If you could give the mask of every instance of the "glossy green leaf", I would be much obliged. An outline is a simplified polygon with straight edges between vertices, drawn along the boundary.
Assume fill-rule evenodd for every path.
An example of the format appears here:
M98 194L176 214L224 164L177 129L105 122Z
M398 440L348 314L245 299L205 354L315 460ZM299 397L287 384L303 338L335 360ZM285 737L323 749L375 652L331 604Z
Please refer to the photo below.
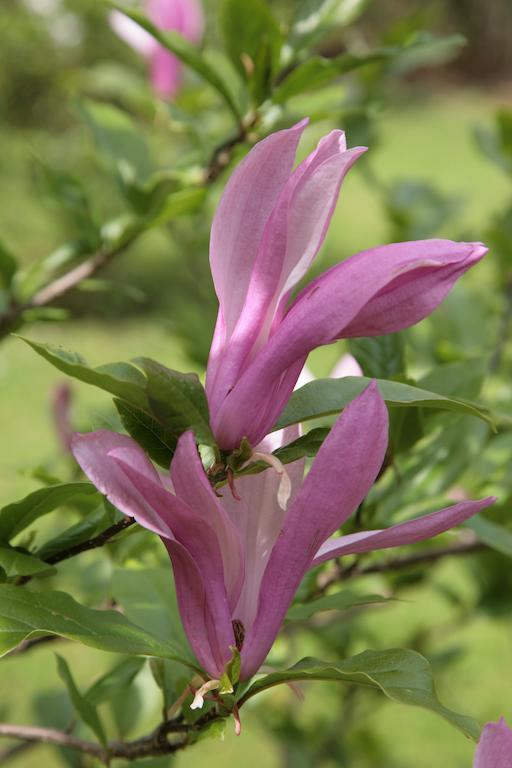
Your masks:
M369 385L371 379L364 377L345 377L341 379L320 379L307 384L293 393L274 429L280 429L288 425L334 414L340 411ZM402 407L416 406L451 411L465 415L471 415L482 419L493 425L492 416L487 409L475 403L457 398L451 398L407 384L385 380L377 379L377 383L382 396L388 405Z
M365 376L386 379L390 379L405 372L404 345L401 333L396 333L383 336L349 339L349 351L357 360Z
M109 0L109 4L130 18L138 24L157 40L161 45L173 54L216 90L223 99L235 117L239 120L240 114L238 106L229 87L217 71L215 67L211 65L199 50L177 33L170 31L162 31L152 24L146 16L138 11L115 2Z
M61 636L100 650L130 655L153 656L171 659L193 668L189 660L184 659L168 641L159 640L145 630L135 625L118 612L110 610L96 610L80 605L69 595L63 592L33 592L27 589L10 585L0 585L0 655L4 655L15 647L25 639L49 634Z
M167 368L159 363L148 358L137 358L133 361L142 368L147 378L147 394L151 411L166 431L178 437L187 430L193 430L198 443L214 446L215 442L209 426L209 418L208 405L205 392L196 374L185 374Z
M168 469L176 447L177 439L175 434L165 429L153 416L123 400L114 397L114 403L124 427L130 436L146 451L153 461L164 468Z
M179 614L173 582L172 570L170 565L166 568L115 568L112 578L112 594L116 601L121 605L126 616L137 625L146 627L153 636L169 640L182 656L193 659Z
M219 13L219 23L225 49L234 66L242 77L246 81L256 102L261 103L269 93L273 75L277 70L282 41L279 27L266 0L223 0Z
M439 715L474 740L478 739L480 729L477 723L471 718L457 713L443 706L438 700L434 685L430 664L424 657L414 651L403 649L392 649L379 651L369 650L339 662L330 663L307 657L287 670L270 674L257 680L242 697L240 704L267 689L282 683L304 680L318 680L347 682L379 689L395 702L424 708Z
M140 128L136 126L127 113L110 104L95 102L88 100L80 105L83 117L91 129L95 140L99 148L107 155L117 168L122 170L124 166L128 166L138 179L145 180L151 172L151 166L148 147L142 136Z
M300 0L295 4L296 9L287 43L293 48L299 51L312 44L328 30L332 24L345 25L350 23L358 17L369 3L369 0Z
M5 573L8 579L15 576L31 576L36 574L53 570L49 565L37 557L31 554L3 544L0 548L0 567Z
M64 658L56 654L58 672L61 679L65 685L74 708L78 716L85 724L89 726L102 745L106 745L106 734L98 714L94 705L81 694L77 687L68 665Z
M512 557L512 532L508 529L480 515L476 515L464 524L475 532L481 542L495 550L509 557Z
M146 379L140 370L130 363L121 362L103 365L96 368L90 367L85 359L80 354L47 344L40 343L23 338L26 343L40 355L62 372L85 383L98 387L139 407L148 409L147 399L145 393Z
M317 453L329 432L329 428L320 427L311 430L290 443L275 450L273 453L284 465L306 457L314 457ZM252 474L256 474L269 469L269 465L263 462L257 462L248 465L236 473L237 477Z
M388 602L393 599L374 594L363 595L357 594L349 590L342 590L342 591L303 603L293 605L289 610L286 618L290 621L305 621L318 612L327 611L343 611L351 608Z
M122 660L97 680L89 687L83 697L94 706L101 704L121 692L125 693L128 686L129 686L145 664L145 658L135 657ZM154 661L165 663L162 659L154 659Z
M0 510L0 541L7 541L13 537L40 517L53 511L61 506L69 503L78 497L86 496L99 498L99 494L91 483L85 482L75 482L48 486L34 491L19 501L11 503Z
M387 58L387 54L377 52L366 56L347 53L334 58L325 58L318 56L311 57L293 69L289 73L272 93L272 99L275 103L282 104L291 98L307 91L315 90L327 85L337 78L352 71Z

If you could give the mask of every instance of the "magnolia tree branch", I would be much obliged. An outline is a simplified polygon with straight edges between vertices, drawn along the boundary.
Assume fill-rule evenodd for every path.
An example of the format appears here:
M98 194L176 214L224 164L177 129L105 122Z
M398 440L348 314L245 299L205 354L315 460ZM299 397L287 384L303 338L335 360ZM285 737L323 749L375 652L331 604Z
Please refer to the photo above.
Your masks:
M81 739L71 734L56 729L31 726L4 724L0 723L0 737L9 738L27 743L42 744L49 744L70 749L85 754L93 756L106 765L114 758L119 758L131 761L142 758L176 753L192 743L192 736L215 721L224 718L213 711L206 714L193 724L187 723L180 717L164 722L148 735L133 741L111 741L104 747L97 743ZM178 736L176 740L168 740L171 735Z
M108 543L114 537L121 532L135 523L134 518L123 518L122 520L114 524L97 535L85 541L70 547L64 549L44 559L44 562L50 565L55 565L63 561L76 556L84 552L101 547ZM15 583L18 585L24 585L34 577L27 575L17 579Z
M14 300L5 312L0 314L0 339L8 334L15 328L23 313L29 310L45 307L65 295L84 280L92 277L132 244L146 231L142 227L130 237L121 243L110 248L102 248L92 254L83 261L36 292L28 301L19 303ZM257 113L250 116L242 122L238 133L221 144L213 151L211 158L203 173L203 184L208 186L214 182L229 164L236 146L244 142L248 139L250 132L257 124L259 117Z
M356 559L351 565L343 566L340 560L334 562L333 567L320 574L317 583L317 588L314 593L313 597L319 597L326 593L331 586L340 582L366 575L399 571L429 563L436 562L446 557L461 556L483 550L485 546L473 533L468 531L463 537L453 544L412 553L383 560L379 562L365 564Z

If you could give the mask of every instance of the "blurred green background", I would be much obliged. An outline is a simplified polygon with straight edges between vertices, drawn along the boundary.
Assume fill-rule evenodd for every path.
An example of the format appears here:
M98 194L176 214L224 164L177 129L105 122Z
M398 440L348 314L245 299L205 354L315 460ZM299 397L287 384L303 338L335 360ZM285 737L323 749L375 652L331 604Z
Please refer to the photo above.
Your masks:
M512 80L510 5L507 0L365 3L352 22L329 31L322 52L393 42L417 30L467 36L467 46L445 57L435 52L376 77L363 73L298 98L289 114L317 114L301 153L332 126L347 127L349 145L370 142L369 163L353 170L345 182L318 268L382 242L433 235L484 241L511 202L511 178L481 150L474 131L494 131L494 114L511 102ZM109 29L104 10L96 0L3 0L0 8L1 238L26 266L52 252L75 231L45 187L41 164L81 178L98 221L123 213L125 203L108 158L99 152L82 110L86 98L121 108L147 140L155 168L200 164L231 131L230 122L192 74L176 105L157 104L148 90L144 63ZM365 591L386 594L398 588L400 601L354 611L358 630L350 629L353 615L321 618L331 652L375 647L416 646L433 661L443 702L484 721L512 715L512 636L510 560L495 552L430 565L427 573L368 577L358 585ZM100 275L110 283L72 292L57 304L69 312L68 320L32 324L23 334L79 351L94 365L144 354L176 369L203 372L215 311L207 264L208 230L222 178L198 215L185 217L147 232ZM383 697L316 683L304 687L306 701L300 704L286 686L266 695L244 710L242 737L235 739L229 723L225 741L201 743L174 759L177 765L343 766L395 768L470 767L474 746L434 715L389 703ZM50 409L52 390L63 377L14 337L1 345L0 470L2 505L37 487L36 466L58 475L68 465L57 444ZM435 316L406 334L409 371L418 376L435 364L483 358L494 350L503 312L507 246L467 276ZM42 646L23 656L3 659L0 685L2 720L66 727L71 710L55 668L53 646ZM510 486L510 441L505 431L481 461L477 451L455 480L470 491L498 491L505 503ZM114 567L101 551L81 556L79 570L64 565L59 581L77 597L99 604ZM146 669L123 696L131 701L124 731L136 737L155 725L159 703L155 685ZM107 394L73 382L73 421L82 431L116 422ZM79 685L86 688L113 660L89 649L59 642L59 652L69 660ZM22 750L7 763L18 768L90 765L75 755L39 746ZM509 414L512 350L506 345L501 366L484 386L484 396ZM285 635L275 654L294 659L317 651L316 624ZM310 362L315 375L326 375L344 345L314 353ZM215 1L207 4L207 45L218 46ZM289 19L294 3L270 3L278 18ZM172 764L170 757L143 763L156 768ZM440 452L438 472L449 459ZM166 562L159 551L154 562Z

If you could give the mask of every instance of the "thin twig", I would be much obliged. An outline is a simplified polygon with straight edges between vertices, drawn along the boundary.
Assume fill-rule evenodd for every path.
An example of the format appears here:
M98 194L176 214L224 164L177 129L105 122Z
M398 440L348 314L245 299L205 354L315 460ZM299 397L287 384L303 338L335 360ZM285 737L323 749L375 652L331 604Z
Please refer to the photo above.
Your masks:
M319 597L326 593L330 587L339 582L367 575L397 571L422 565L428 563L432 563L449 556L461 556L482 550L486 547L475 535L468 532L467 536L453 544L395 557L375 563L363 564L357 561L348 566L343 566L339 560L335 562L332 568L320 575L313 597Z
M97 535L88 540L62 550L50 556L43 561L49 565L54 565L87 551L104 546L107 543L116 535L135 523L134 518L123 518L122 520L114 524ZM23 585L32 579L32 575L29 575L18 578L15 583L19 586Z
M27 743L45 743L67 748L85 754L92 755L107 765L112 758L121 758L131 761L141 758L175 753L191 744L191 736L213 722L224 718L213 711L200 718L196 723L187 723L180 717L164 722L148 735L133 741L112 741L104 747L96 743L81 739L71 734L56 729L22 725L0 724L0 737L12 738ZM169 741L168 737L174 734L181 737L176 741Z
M0 338L9 334L17 325L23 313L29 310L48 306L65 295L85 279L89 279L106 266L116 256L128 248L145 231L142 226L123 242L109 249L101 248L83 261L39 290L28 301L20 303L13 301L5 312L0 315ZM239 132L222 143L214 150L203 175L203 184L208 185L214 182L231 161L233 151L236 146L246 141L250 132L255 126L259 118L257 113L242 122Z

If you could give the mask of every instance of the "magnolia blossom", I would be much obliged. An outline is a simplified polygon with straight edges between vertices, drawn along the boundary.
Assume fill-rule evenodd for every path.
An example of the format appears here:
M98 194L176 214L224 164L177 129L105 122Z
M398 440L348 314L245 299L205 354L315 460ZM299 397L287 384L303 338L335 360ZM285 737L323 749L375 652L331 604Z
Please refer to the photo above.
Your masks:
M343 179L365 148L347 149L343 132L336 129L320 140L316 149L292 171L297 146L307 121L303 121L289 129L275 132L257 144L234 171L218 205L211 231L210 264L220 307L208 364L206 385L214 433L221 448L234 449L244 436L255 446L270 430L288 400L310 350L341 338L378 335L394 332L417 323L436 308L462 274L483 257L487 249L480 243L459 243L438 239L383 245L360 253L333 267L305 287L291 302L291 292L307 271L324 240Z
M475 756L473 768L512 768L512 730L506 724L502 717L497 723L491 722L486 724L483 729Z
M149 60L152 84L156 93L163 98L175 96L181 86L182 66L178 59L164 48L147 32L139 25L120 11L113 11L110 15L110 23L115 32L136 51ZM203 33L203 15L200 0L146 0L145 4L148 17L156 27L162 30L171 30L179 33L188 40L194 43L199 43Z
M219 499L210 484L199 457L192 432L181 435L171 466L172 493L141 449L130 437L106 431L74 436L72 448L76 460L93 483L118 509L161 537L172 561L180 613L190 644L200 664L213 679L219 678L236 645L241 653L241 680L256 673L267 656L301 581L308 570L334 557L397 546L429 538L458 524L493 502L493 498L466 502L381 530L371 530L331 538L355 511L375 481L383 462L387 446L388 413L374 382L342 411L304 480L304 460L287 465L291 489L287 511L281 508L277 494L282 479L273 469L236 479L238 500L226 488ZM298 436L298 427L289 427L279 438L285 444ZM276 448L275 435L257 448L264 454Z

